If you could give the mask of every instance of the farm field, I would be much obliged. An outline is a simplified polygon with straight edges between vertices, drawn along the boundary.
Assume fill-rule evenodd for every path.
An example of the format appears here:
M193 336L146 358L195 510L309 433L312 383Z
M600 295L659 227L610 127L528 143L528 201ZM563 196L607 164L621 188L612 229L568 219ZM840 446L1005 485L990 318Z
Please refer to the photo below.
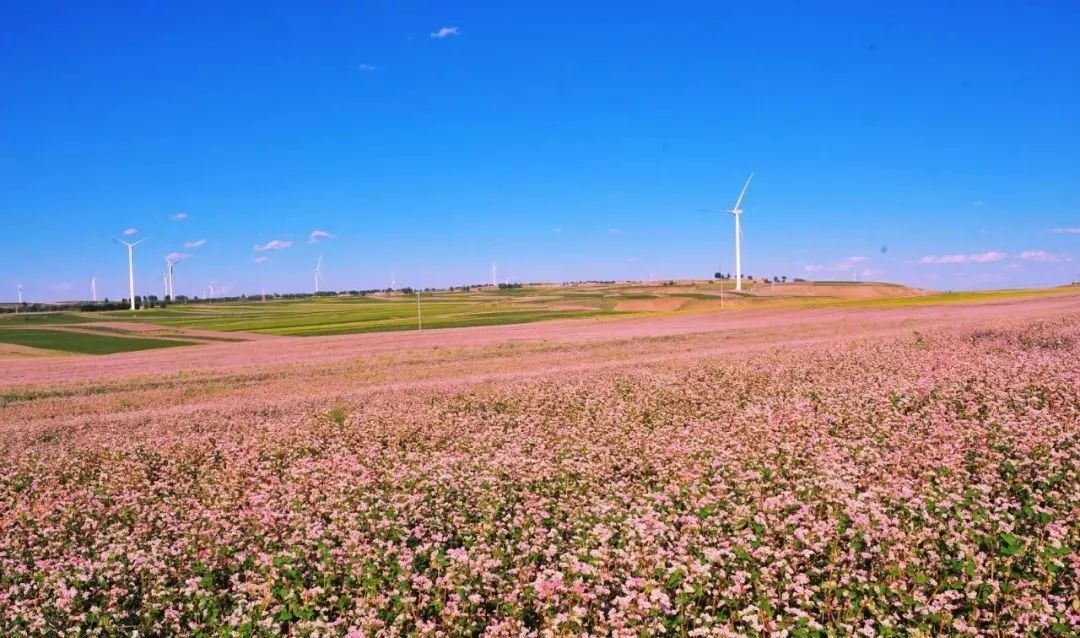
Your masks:
M765 304L814 305L850 300L909 297L924 293L899 286L867 284L759 286L761 295L733 293L731 281L719 282L678 282L674 285L650 284L624 284L569 286L537 286L495 291L422 293L421 300L422 325L426 329L468 327L523 323L551 320L624 315L639 313L709 311ZM150 322L165 326L295 336L314 336L418 329L416 297L407 295L375 296L360 297L332 297L209 304L176 304L164 309L102 313L121 320ZM721 288L727 298L721 303Z
M116 335L58 330L11 328L2 327L0 331L0 343L78 354L106 354L189 345L195 343L190 341L147 338L130 338Z
M753 308L730 314L674 313L434 331L257 340L86 358L0 361L0 635L57 633L340 636L395 635L1076 635L1080 622L1080 295L1043 296L902 307Z

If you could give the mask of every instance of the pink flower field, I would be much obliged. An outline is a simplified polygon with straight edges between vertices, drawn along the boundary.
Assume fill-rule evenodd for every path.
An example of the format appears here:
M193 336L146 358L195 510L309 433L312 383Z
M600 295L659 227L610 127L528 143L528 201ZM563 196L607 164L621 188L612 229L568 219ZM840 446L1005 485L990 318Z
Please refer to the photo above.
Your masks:
M899 323L882 333L854 319L824 331L790 327L737 349L723 332L570 344L551 342L414 350L302 365L20 385L0 395L0 636L118 635L292 636L836 636L1067 636L1080 634L1080 313L1073 307L1010 319Z

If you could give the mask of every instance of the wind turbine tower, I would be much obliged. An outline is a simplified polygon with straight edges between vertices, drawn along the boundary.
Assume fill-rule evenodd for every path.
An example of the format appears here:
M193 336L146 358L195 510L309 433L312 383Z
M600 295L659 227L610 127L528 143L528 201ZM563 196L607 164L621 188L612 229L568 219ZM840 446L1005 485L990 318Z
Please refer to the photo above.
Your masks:
M314 270L314 293L317 294L320 292L320 279L322 275L321 270L322 256L320 256L318 260L316 268Z
M122 240L118 239L116 240L127 246L129 261L129 292L130 310L134 311L136 309L135 302L135 288L133 262L133 251L134 247L146 240L142 239L133 243L126 242Z
M96 280L96 276L91 277L91 291L92 301L96 303L97 301Z
M171 261L167 255L165 259L167 267L167 285L166 294L171 302L175 296L174 289L174 266L177 262Z
M754 174L752 172L748 177L732 210L723 211L728 214L732 214L734 218L734 237L735 259L735 291L742 291L741 246L742 237L741 218L743 212L740 207Z
M498 288L497 277L497 268L495 263L493 262L491 267L492 281L492 286Z
M23 287L22 283L17 285L18 299L18 303L20 307L23 303Z

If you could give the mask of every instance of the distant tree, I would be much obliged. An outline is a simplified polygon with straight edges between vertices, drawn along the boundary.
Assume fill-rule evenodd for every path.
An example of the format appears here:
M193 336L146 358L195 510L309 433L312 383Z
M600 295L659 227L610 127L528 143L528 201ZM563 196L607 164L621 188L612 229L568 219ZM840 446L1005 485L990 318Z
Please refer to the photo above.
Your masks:
M786 275L781 277L781 281L784 283L786 283L787 279L787 277Z

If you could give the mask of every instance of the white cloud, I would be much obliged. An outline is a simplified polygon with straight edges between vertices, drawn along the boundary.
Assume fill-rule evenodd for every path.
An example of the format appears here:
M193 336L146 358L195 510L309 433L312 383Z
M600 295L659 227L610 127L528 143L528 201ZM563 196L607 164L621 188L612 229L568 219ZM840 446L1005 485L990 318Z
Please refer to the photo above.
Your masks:
M878 277L884 274L884 271L880 269L865 269L858 274L864 278L869 278Z
M261 251L280 250L290 248L292 245L292 241L288 240L278 240L274 239L262 245L256 245L252 248L256 251Z
M925 256L919 259L917 263L922 264L970 264L975 263L980 264L991 263L1003 260L1008 256L1006 253L995 251L988 251L988 252L968 254L957 254L934 256Z
M869 259L864 256L852 256L838 262L830 266L826 266L818 264L808 264L803 267L803 271L807 273L822 272L846 272L851 270L861 263L865 262Z
M832 270L839 272L847 271L850 270L859 264L866 261L868 257L862 256L852 256L834 265Z
M189 241L184 243L184 248L190 249L194 249L199 248L203 246L207 243L207 239L198 239L200 240Z
M378 67L370 64L361 63L363 64L359 64L357 68L361 71L368 72L372 72L378 70Z
M1022 252L1017 255L1017 259L1034 262L1051 263L1057 263L1063 261L1068 261L1068 257L1051 253L1041 250L1028 250Z
M169 217L174 221L183 221L188 219L189 215L185 212L178 212Z
M52 284L47 288L51 291L65 291L73 289L73 284L70 282L59 282L61 283Z
M187 253L177 252L172 252L165 256L166 260L176 263L187 259L191 257L191 255Z
M1070 227L1066 228L1054 228L1049 232L1056 234L1080 234L1080 227Z
M137 229L133 227L124 230L122 233L125 236L130 236L134 235L138 233Z
M552 229L552 232L556 233L560 233L562 232L562 228L560 227L556 227Z
M972 202L972 206L976 207L980 207L984 206L984 202L981 200L975 200Z
M613 236L617 236L621 235L621 230L617 228L613 228L609 229L609 234Z
M261 264L265 263L269 261L269 258L265 256L258 256L253 259L253 262L257 264Z
M450 37L459 35L458 27L454 26L442 27L437 31L430 34L430 37L436 39L444 39Z
M321 239L329 239L334 237L331 233L321 230L313 230L309 236L309 243L313 244L318 242Z

